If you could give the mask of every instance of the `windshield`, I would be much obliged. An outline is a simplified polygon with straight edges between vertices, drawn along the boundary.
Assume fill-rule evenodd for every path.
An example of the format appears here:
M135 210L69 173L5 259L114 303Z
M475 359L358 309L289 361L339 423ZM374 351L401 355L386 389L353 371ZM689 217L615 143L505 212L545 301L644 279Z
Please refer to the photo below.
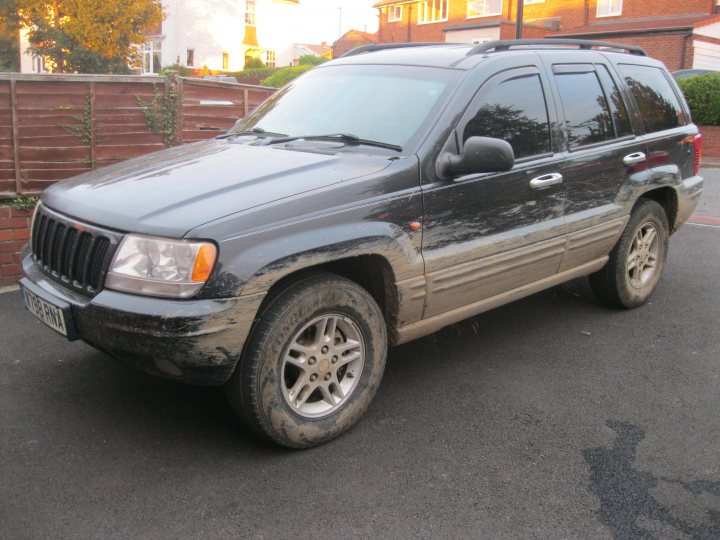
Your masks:
M404 147L422 134L425 124L431 121L450 89L461 74L457 71L433 68L402 66L345 65L318 68L293 81L234 127L230 133L240 133L254 130L261 137L263 132L271 136L299 137L330 134L350 134L361 139L381 142Z

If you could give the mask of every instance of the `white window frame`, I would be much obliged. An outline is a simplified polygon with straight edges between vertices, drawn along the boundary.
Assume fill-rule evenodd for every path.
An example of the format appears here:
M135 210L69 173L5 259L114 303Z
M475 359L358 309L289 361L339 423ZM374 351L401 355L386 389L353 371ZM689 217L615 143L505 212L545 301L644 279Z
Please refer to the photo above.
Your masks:
M402 21L403 17L403 5L393 5L388 7L387 18L387 22L389 23Z
M153 69L154 57L154 53L160 53L159 69L162 70L162 40L155 40L151 39L151 40L146 41L143 47L143 56L142 75L153 75L160 72L155 72Z
M45 60L45 57L40 55L32 55L32 73L45 73L47 72Z
M481 5L487 10L487 0L468 0L467 5L466 18L470 19L473 18L479 18L484 17L501 15L503 7L503 2L500 0L499 11L495 12L488 11L482 13L479 6ZM473 5L473 11L476 11L478 14L471 15L471 5Z
M622 15L623 0L597 0L596 9L596 17L605 17L618 16ZM614 11L612 9L612 4L617 1L617 5Z
M523 4L526 5L538 4L543 3L546 1L544 0L523 0Z
M418 3L418 25L434 23L448 21L449 0L427 0ZM437 14L439 18L432 18L436 16Z
M276 67L277 60L276 53L274 50L267 50L265 53L266 60L265 63L267 67Z
M246 0L245 19L245 24L249 26L256 26L256 0Z

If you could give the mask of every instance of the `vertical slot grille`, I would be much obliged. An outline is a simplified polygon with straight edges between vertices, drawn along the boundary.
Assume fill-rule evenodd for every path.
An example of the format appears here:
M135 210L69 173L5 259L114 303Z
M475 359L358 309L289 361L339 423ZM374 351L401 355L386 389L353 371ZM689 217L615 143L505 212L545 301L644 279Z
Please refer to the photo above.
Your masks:
M74 289L90 294L96 294L101 287L108 262L108 255L113 244L109 238L99 233L90 232L87 227L55 218L40 209L35 219L31 248L35 259L43 273Z

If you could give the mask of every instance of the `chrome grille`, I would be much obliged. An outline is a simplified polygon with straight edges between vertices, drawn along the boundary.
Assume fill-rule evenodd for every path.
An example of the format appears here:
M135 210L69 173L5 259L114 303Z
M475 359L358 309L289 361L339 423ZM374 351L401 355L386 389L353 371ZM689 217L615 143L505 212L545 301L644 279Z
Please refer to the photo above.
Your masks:
M33 225L31 246L34 259L45 275L81 293L93 295L101 290L112 255L122 235L77 222L43 207L39 207Z

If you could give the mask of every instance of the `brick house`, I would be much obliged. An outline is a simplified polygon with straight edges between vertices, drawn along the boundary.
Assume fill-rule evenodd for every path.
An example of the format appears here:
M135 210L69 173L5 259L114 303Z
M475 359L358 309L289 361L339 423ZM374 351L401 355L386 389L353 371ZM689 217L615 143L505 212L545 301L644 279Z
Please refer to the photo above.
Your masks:
M552 36L616 41L643 46L650 55L664 61L670 70L695 67L720 70L720 16L716 15L719 0L658 0L651 2L644 0L525 0L523 8L523 38L538 38ZM384 43L413 41L478 43L496 39L510 39L515 38L516 0L381 0L374 5L380 12L379 42Z
M352 29L348 31L333 43L333 57L337 58L356 47L364 45L373 44L378 42L378 35Z

